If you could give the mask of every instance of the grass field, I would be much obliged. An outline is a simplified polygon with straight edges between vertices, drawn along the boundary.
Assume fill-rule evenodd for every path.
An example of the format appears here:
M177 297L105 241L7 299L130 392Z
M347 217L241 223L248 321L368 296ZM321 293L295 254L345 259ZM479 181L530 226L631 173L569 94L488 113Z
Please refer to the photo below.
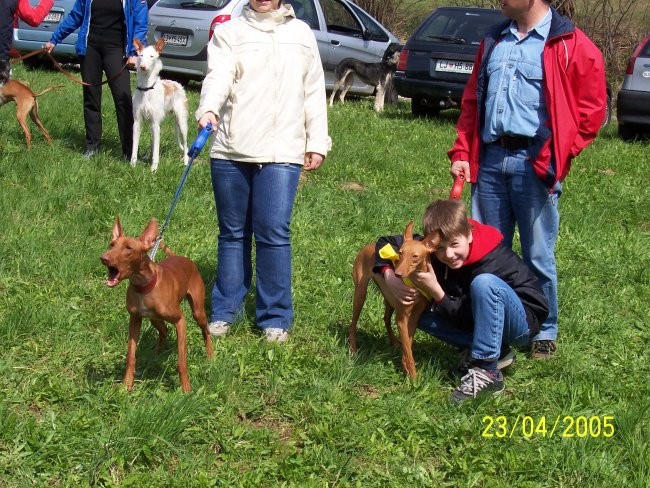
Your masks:
M506 393L500 397L456 407L447 400L454 386L446 371L456 363L457 352L420 332L416 336L417 381L410 382L400 371L400 352L388 346L382 323L382 300L371 292L360 322L358 356L348 355L345 337L351 311L351 265L358 248L382 235L401 232L410 218L418 223L428 201L447 196L451 184L445 152L453 141L455 112L434 120L413 120L405 103L376 116L368 98L330 109L330 132L335 144L325 166L304 180L296 201L293 224L295 326L288 344L270 346L260 336L252 322L254 299L247 301L247 314L230 336L215 342L215 359L207 360L198 327L189 319L189 365L193 394L182 395L177 377L175 333L160 356L152 354L156 338L149 324L143 328L134 390L128 394L120 383L124 370L128 317L124 308L125 284L110 291L99 257L108 244L113 220L118 212L128 234L140 233L151 216L163 221L183 170L169 123L164 129L161 165L154 176L144 163L133 169L121 161L112 102L106 89L104 101L104 153L89 161L82 159L83 129L80 88L55 72L26 69L19 64L13 78L30 81L35 91L59 82L66 88L40 98L41 117L55 140L48 146L35 128L32 152L27 152L11 105L0 111L0 487L55 486L218 486L647 487L650 483L650 386L648 313L650 300L650 208L648 142L623 143L615 137L615 122L576 160L561 200L562 225L558 246L561 309L559 352L551 362L532 362L523 350L506 375ZM208 289L214 280L217 229L206 150L194 166L165 236L169 247L197 262ZM190 110L197 106L198 87L189 88Z

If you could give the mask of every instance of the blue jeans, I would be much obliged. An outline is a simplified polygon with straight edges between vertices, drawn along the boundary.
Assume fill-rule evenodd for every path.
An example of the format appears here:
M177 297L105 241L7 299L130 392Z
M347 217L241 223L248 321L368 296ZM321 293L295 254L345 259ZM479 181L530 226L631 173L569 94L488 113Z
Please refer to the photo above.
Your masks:
M558 322L557 273L555 255L555 245L559 230L560 221L558 203L563 188L559 182L551 193L536 175L531 164L527 159L527 150L507 150L496 144L484 145L484 152L479 171L477 183L472 186L472 215L477 221L497 227L504 235L504 243L511 248L516 224L518 228L523 259L539 278L539 284L549 304L549 315L545 322L541 324L539 333L530 340L553 340L557 338Z
M302 166L291 164L255 164L213 159L211 163L211 174L219 227L217 255L217 274L211 297L211 321L225 321L231 323L243 312L243 302L252 282L252 237L255 236L256 261L256 323L261 329L272 328L290 329L293 319L293 311L291 291L291 265L290 220Z
M474 278L470 286L470 292L473 318L475 326L473 332L460 329L448 320L428 310L423 313L418 324L418 328L443 341L462 349L470 348L472 358L487 360L497 360L503 346L515 346L520 347L527 346L530 338L528 324L524 307L520 299L509 285L495 275L489 274L480 274Z

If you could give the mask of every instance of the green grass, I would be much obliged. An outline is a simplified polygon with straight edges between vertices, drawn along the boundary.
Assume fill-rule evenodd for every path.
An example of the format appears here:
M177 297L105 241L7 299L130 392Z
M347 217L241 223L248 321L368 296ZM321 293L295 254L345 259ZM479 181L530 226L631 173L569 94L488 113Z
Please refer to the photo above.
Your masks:
M133 169L121 161L112 102L105 89L104 143L106 152L90 161L82 160L83 128L80 88L53 71L28 71L20 64L13 75L38 89L65 82L65 89L41 97L40 113L55 142L49 147L35 128L32 152L27 152L11 105L0 112L0 486L253 486L646 487L650 481L650 408L648 303L650 298L648 143L623 143L615 137L615 122L575 162L561 201L562 225L557 249L560 277L561 320L558 356L550 362L531 362L523 351L506 376L506 393L498 398L456 407L447 401L453 386L445 371L456 363L456 351L420 332L415 336L419 378L411 383L400 371L400 354L388 346L382 323L382 299L371 291L360 322L358 356L348 355L345 337L351 311L351 265L358 248L384 234L401 232L410 218L418 223L428 201L447 196L451 185L446 152L454 138L454 111L433 120L413 120L405 103L376 115L368 98L330 109L330 131L335 145L324 167L305 178L297 198L293 220L295 325L289 342L280 346L267 345L253 326L253 299L247 302L248 314L226 339L215 341L215 359L207 360L198 327L189 319L189 370L194 393L181 394L176 369L175 333L160 356L153 355L156 337L148 324L143 328L134 390L128 394L120 383L124 371L128 320L124 305L125 285L108 290L99 256L107 246L114 217L119 213L128 234L140 233L151 216L163 221L183 170L170 123L163 130L162 161L155 176L144 163ZM206 150L192 170L165 236L170 247L196 261L209 289L214 279L217 229ZM614 437L594 436L562 438L566 417L614 418ZM504 416L513 435L497 438L497 423L482 435L496 416ZM526 434L520 429L526 416L548 429ZM198 105L198 86L188 89L191 111Z

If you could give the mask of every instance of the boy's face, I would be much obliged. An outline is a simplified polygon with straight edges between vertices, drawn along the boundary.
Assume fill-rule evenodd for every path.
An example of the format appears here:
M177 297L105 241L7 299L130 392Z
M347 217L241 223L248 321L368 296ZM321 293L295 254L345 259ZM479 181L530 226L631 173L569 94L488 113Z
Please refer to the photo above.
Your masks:
M437 259L451 269L458 269L463 265L469 255L470 245L472 241L472 232L467 236L460 234L449 240L442 240L438 246L435 252Z

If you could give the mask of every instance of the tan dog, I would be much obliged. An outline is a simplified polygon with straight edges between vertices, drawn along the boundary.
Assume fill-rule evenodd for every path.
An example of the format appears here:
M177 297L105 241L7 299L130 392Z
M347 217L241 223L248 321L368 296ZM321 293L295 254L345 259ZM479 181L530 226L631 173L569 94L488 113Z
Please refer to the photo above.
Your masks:
M16 118L25 135L27 149L31 149L31 133L27 124L27 116L29 115L32 120L43 133L48 143L51 143L52 138L43 125L38 114L38 108L37 97L42 95L53 89L60 88L65 85L58 85L49 87L37 94L24 84L16 80L10 79L4 85L0 86L0 106L12 101L16 102Z
M419 318L429 300L419 292L413 304L405 306L398 302L389 290L383 277L374 273L376 245L371 243L363 247L357 255L353 267L354 297L353 303L352 320L348 332L349 345L351 352L355 353L357 349L356 338L357 323L366 298L368 284L371 279L377 284L384 297L384 321L391 344L397 348L398 342L392 330L391 320L394 310L396 313L396 322L400 336L402 348L402 365L405 372L411 378L416 378L416 367L412 352L412 344ZM434 252L440 241L438 233L427 235L424 240L413 240L413 221L407 224L404 234L404 241L399 251L399 259L395 266L395 275L404 280L408 286L414 287L407 278L417 271L426 271L428 257Z
M203 281L196 266L190 259L173 254L168 248L161 243L161 247L168 257L159 263L152 261L147 254L153 245L158 232L157 220L152 219L139 238L126 237L118 216L113 227L110 248L101 257L101 261L108 269L107 286L113 288L125 279L129 280L126 299L126 308L130 315L128 348L126 362L126 370L123 382L130 391L133 386L136 360L135 355L143 317L149 318L152 324L159 331L159 337L156 352L160 351L168 332L165 321L176 325L178 348L178 369L181 387L184 392L189 392L191 388L186 366L186 321L180 307L183 297L188 300L194 318L201 328L208 357L212 357L213 351L204 305L205 292Z

